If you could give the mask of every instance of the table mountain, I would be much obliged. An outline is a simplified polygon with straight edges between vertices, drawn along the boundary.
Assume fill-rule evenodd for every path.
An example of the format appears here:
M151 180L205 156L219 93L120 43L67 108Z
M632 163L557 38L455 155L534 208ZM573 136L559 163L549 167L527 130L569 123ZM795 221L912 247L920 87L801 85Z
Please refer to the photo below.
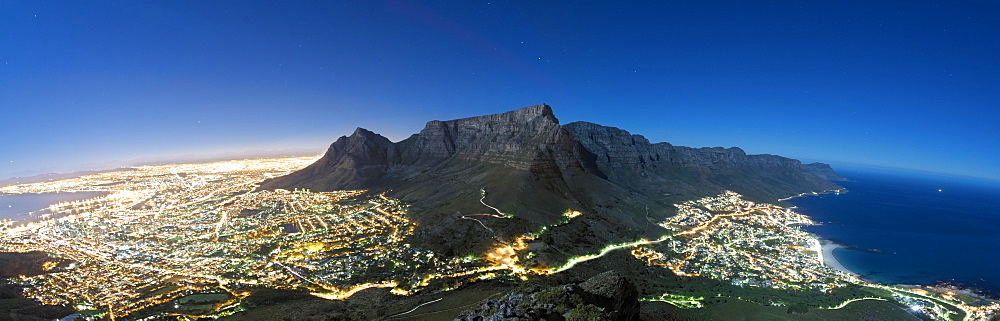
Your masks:
M261 189L285 189L302 188L318 191L351 189L390 190L390 195L414 205L411 215L418 224L415 242L451 254L480 253L494 242L537 230L540 226L556 224L563 220L562 213L569 209L582 211L587 215L563 228L587 233L547 233L545 242L560 246L550 247L555 256L567 255L589 246L646 235L655 236L664 232L653 223L673 214L672 204L729 190L735 191L755 200L772 202L779 198L802 193L840 188L796 160L772 155L748 155L738 148L691 148L662 143L653 144L643 137L617 128L582 122L560 125L550 106L542 104L499 114L444 121L431 121L417 134L395 143L378 134L359 128L350 136L340 137L317 162L301 170L262 182ZM480 198L514 218L483 220L491 231L487 231L475 221L461 218L463 214L488 213L494 211L480 203Z

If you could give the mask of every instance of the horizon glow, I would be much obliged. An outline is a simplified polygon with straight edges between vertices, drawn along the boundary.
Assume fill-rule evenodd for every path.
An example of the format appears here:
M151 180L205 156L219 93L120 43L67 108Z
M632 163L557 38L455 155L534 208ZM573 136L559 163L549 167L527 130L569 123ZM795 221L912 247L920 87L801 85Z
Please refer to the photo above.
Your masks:
M931 1L876 3L645 3L623 7L616 3L574 3L416 2L394 1L354 3L213 3L197 2L147 3L11 2L0 4L0 25L6 48L0 54L0 106L4 106L4 143L0 151L0 178L130 165L146 160L170 160L180 155L234 153L256 150L323 150L338 137L362 126L397 142L420 130L425 122L494 114L541 103L550 104L562 123L582 120L621 128L655 141L694 147L737 146L752 154L775 154L811 162L917 170L1000 180L1000 150L991 147L1000 139L1000 82L1000 42L992 30L1000 30L1000 3L954 3Z

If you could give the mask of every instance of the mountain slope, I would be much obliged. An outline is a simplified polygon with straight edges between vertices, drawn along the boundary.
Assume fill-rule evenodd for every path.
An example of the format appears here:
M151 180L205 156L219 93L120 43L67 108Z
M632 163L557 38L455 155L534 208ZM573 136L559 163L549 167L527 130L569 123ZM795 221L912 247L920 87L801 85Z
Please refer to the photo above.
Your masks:
M621 129L584 122L575 122L562 126L595 157L597 166L609 181L642 193L652 198L662 198L671 203L717 194L725 190L733 190L755 200L767 202L789 195L809 191L834 189L838 187L812 171L796 160L773 155L748 155L740 148L692 148L662 143L652 144L641 135L634 135Z
M360 128L350 136L339 138L321 159L303 170L263 182L260 188L305 188L315 191L350 189L393 190L391 195L415 205L413 218L419 225L416 238L425 245L448 252L475 252L484 250L497 240L484 232L476 221L461 218L462 214L487 213L493 211L479 203L485 189L487 195L484 201L508 213L517 213L515 217L494 228L500 239L522 234L560 220L565 209L588 207L581 198L573 196L569 183L580 177L587 177L588 166L580 162L581 149L559 125L549 106L541 105L523 108L507 113L454 120L428 122L422 131L398 143L392 143L383 137Z
M444 121L428 121L423 131L395 144L382 136L360 128L351 135L339 138L317 162L297 172L263 182L261 189L305 188L315 191L351 189L391 190L390 195L413 204L412 217L419 225L413 242L450 254L481 253L498 240L506 240L563 221L562 213L570 209L585 212L585 216L548 233L538 242L547 243L548 253L539 255L539 260L558 259L609 242L662 234L662 229L651 223L673 214L672 203L733 190L753 199L767 201L799 193L839 188L806 168L799 161L772 155L747 155L738 148L688 148L665 143L651 144L644 138L616 128L581 122L561 125L548 105L537 105L499 114ZM482 204L480 200L513 216L509 219L471 220L462 215L495 212Z
M818 176L831 181L846 181L847 179L841 176L835 171L827 164L815 162L809 164L805 164L806 168Z

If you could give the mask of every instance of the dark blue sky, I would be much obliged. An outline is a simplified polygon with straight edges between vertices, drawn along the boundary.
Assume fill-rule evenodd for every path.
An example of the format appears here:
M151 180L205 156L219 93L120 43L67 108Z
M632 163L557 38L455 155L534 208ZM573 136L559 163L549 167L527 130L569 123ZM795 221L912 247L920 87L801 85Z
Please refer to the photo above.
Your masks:
M139 2L7 1L0 3L0 100L3 135L1 177L30 172L73 169L183 154L290 148L322 148L359 125L398 141L419 130L425 121L495 113L544 102L551 105L562 122L584 120L622 128L658 141L690 146L738 146L750 153L770 153L813 161L878 165L1000 179L1000 18L1000 2L906 1L797 1L779 2L645 1L638 3L583 1L550 2L456 1L452 3L392 1L250 3L243 1Z

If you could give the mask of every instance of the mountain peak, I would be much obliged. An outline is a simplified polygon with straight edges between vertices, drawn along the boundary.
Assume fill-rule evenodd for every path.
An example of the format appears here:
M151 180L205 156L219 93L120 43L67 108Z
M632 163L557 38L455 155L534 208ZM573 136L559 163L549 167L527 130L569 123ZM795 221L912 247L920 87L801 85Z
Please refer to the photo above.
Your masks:
M367 136L378 135L373 132L361 127L357 127L351 136L354 137L363 137Z
M507 113L519 114L527 117L536 118L540 117L549 119L558 124L559 122L557 118L556 118L552 109L549 105L543 103L539 105L524 107Z

